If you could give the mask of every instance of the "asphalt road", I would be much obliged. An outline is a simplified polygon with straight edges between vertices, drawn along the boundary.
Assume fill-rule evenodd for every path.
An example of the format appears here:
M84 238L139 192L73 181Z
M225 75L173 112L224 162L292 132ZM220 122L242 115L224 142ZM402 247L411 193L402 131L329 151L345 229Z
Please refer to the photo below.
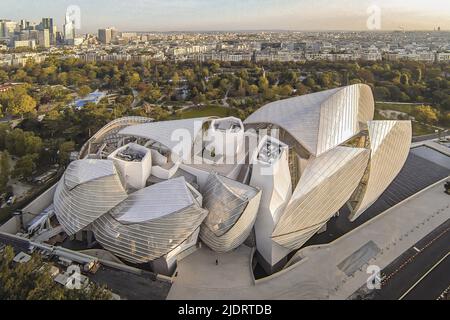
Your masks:
M144 276L140 276L125 272L102 267L95 275L89 275L89 278L96 283L100 285L104 285L114 293L119 295L124 300L165 300L169 292L171 286L169 283L157 280L156 281Z
M450 251L450 220L439 227L411 248L382 271L382 285L381 290L372 292L368 298L378 300L418 299L423 300L436 300L450 285L450 260L447 255Z
M450 263L450 252L447 256L438 262L415 283L410 289L410 290L401 297L402 300L427 300L431 298L437 299L450 285L449 281Z

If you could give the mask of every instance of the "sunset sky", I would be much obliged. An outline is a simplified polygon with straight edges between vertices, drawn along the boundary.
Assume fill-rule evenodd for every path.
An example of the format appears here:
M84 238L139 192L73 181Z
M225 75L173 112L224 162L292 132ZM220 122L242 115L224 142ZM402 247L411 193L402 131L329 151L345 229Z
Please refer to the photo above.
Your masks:
M398 30L401 26L408 30L431 30L439 26L444 30L450 30L450 0L332 0L170 0L137 0L133 1L111 0L2 0L1 19L40 21L42 17L54 17L60 30L68 5L79 5L82 13L82 32L92 32L101 27L114 26L120 30L137 31L187 31L220 30L265 30L272 29L295 30L365 30L368 17L367 9L374 4L381 8L381 30Z

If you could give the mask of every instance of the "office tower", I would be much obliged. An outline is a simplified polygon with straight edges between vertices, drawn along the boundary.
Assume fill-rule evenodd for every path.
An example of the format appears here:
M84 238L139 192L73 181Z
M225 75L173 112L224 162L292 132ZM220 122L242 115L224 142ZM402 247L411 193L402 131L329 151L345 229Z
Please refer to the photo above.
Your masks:
M39 46L45 48L49 48L50 46L50 33L49 29L44 29L39 31L38 38Z
M51 18L43 18L41 24L43 29L49 29L49 30L53 29L53 19Z
M0 39L3 38L5 38L5 34L4 36L5 32L4 21L2 20L0 20Z
M51 31L50 29L51 44L55 45L57 41L56 39L58 30L57 32L57 27L55 24L52 29Z
M65 21L65 23L63 27L64 31L64 39L66 44L72 44L75 38L75 24L70 19L68 16L66 16Z
M104 44L109 44L111 41L111 37L112 37L111 33L111 29L107 29L109 28L105 29L99 29L98 32L98 37L100 42Z
M116 29L112 27L109 28L101 29L98 30L98 37L100 42L104 44L110 44L111 42L117 38L118 33Z
M39 31L37 30L29 30L28 33L29 40L35 40L37 43L39 40Z
M29 38L30 32L27 30L23 30L25 31L21 31L17 36L16 34L15 40L23 41L25 40L29 40Z
M113 27L112 29L111 27L111 40L114 41L117 39L118 35L118 30Z
M8 20L0 20L0 38L9 39L13 37L15 31L17 26L17 22L12 21Z
M57 30L55 38L56 44L63 44L64 42L64 34L63 36L62 32L58 31Z
M27 21L22 19L20 22L20 27L21 31L26 30L27 26Z
M41 28L44 29L49 29L50 41L51 44L55 44L56 40L56 31L57 29L54 23L53 18L43 18L41 24Z

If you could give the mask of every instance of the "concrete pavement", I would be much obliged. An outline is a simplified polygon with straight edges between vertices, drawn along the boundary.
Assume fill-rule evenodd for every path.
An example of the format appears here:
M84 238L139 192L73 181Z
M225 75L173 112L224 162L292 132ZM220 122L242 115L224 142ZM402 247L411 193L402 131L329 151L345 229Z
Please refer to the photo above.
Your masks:
M431 233L414 245L387 267L382 270L382 277L381 290L368 290L365 285L352 297L356 299L373 300L396 300L403 296L415 286L421 279L423 275L433 268L434 265L449 253L450 233L450 219L442 225L437 228ZM439 282L423 291L425 299L436 299L450 284L450 274L445 272ZM434 290L440 291L437 294Z
M417 147L424 146L428 147L444 154L445 155L450 156L450 148L445 146L444 145L437 142L437 141L432 140L429 140L425 141L412 143L411 147L412 149ZM450 137L446 137L449 138L450 138Z
M382 270L414 244L450 218L450 197L443 192L444 183L441 182L428 188L373 219L330 244L305 248L295 255L291 266L273 276L249 283L252 276L249 266L242 261L250 262L250 250L239 250L230 254L238 263L227 266L227 275L223 275L212 265L201 269L201 263L193 257L179 262L179 271L185 273L176 278L167 299L237 299L241 300L264 299L346 299L366 283L369 276L366 271L367 264L376 265ZM359 250L370 241L379 249L365 259L360 268L349 275L337 267L348 257L356 257ZM230 282L234 274L236 281ZM193 279L186 283L187 278ZM245 281L238 281L242 277Z
M234 251L226 254L222 254L214 252L205 246L199 249L194 253L182 260L178 262L177 274L174 281L179 287L206 290L213 288L218 290L223 289L230 289L242 287L249 287L254 284L251 272L251 263L252 249L243 245ZM172 293L176 293L176 291L170 292L169 299Z

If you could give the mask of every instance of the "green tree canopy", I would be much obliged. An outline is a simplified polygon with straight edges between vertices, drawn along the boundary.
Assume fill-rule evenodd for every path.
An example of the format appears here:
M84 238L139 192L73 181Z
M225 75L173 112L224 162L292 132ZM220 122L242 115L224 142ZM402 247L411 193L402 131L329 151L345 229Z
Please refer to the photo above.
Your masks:
M12 175L13 178L21 178L30 177L33 173L37 166L35 161L39 158L37 154L27 154L19 159L16 163L13 170Z
M1 153L0 158L0 194L4 193L6 190L7 185L10 177L11 172L10 163L10 157L7 151L5 151Z
M31 260L26 263L18 264L14 263L13 260L15 255L14 251L11 247L7 246L2 254L0 252L0 299L3 300L110 300L112 297L111 293L104 288L92 283L90 285L79 290L70 290L56 283L52 278L50 274L50 266L44 263L39 255L33 255Z
M70 153L74 151L75 151L75 143L72 141L67 141L60 144L58 153L59 155L59 163L62 165L66 165L69 163L70 159Z
M429 124L433 124L437 123L439 119L439 115L437 111L430 106L419 106L421 107L417 107L414 111L413 114L417 121Z

